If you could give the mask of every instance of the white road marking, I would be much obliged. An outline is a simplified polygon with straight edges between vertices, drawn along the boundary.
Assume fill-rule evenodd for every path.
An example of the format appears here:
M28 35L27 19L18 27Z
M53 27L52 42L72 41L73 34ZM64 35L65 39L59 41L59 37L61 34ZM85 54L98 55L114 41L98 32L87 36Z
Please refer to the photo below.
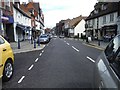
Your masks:
M21 83L25 77L26 76L22 76L20 80L19 79L18 83Z
M42 54L41 52L39 56L43 55Z
M87 60L88 59L94 63L96 63L94 62L96 61L91 58L87 56Z
M70 45L68 42L67 45Z
M43 49L42 54L44 51Z
M29 68L28 70L30 71L33 67L35 65L32 64Z
M78 52L79 52L79 50L73 46L71 47Z
M36 58L35 62L37 62L39 59L40 58Z
M65 40L64 42L66 42Z

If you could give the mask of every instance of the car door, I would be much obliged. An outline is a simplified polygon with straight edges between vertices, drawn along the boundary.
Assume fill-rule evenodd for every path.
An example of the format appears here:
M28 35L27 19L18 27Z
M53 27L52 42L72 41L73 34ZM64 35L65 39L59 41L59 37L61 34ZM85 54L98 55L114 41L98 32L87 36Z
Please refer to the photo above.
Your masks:
M117 88L117 90L119 90L119 85L120 71L120 60L117 58L120 57L120 35L116 37L110 42L110 43L107 47L105 51L106 59L108 62L108 64L106 64L106 68L107 68L103 74L103 79L102 79L104 83L104 87L107 88Z
M4 43L5 45L5 40L4 42L3 38L0 37L0 78L2 76L3 66L3 57L4 59L3 51L5 50L3 50L5 46Z

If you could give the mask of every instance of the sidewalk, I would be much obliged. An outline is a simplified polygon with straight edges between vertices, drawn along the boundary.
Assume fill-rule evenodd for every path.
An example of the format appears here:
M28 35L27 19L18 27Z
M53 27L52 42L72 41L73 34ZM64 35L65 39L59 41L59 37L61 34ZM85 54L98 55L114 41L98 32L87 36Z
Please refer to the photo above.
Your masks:
M100 41L100 45L99 45L97 40L91 41L90 40L88 44L85 39L83 40L84 39L79 39L81 42L82 42L87 45L90 45L96 48L98 48L102 50L104 50L108 44L109 42ZM73 40L79 40L77 39L75 39Z
M15 54L19 53L32 51L39 50L43 49L45 46L46 45L41 45L41 43L39 47L37 43L36 46L36 48L34 48L34 44L32 44L28 41L23 41L21 42L20 43L20 49L18 49L18 43L16 42L11 42L10 44L14 53Z
M97 47L102 49L103 51L105 49L109 42L106 42L102 41L98 42L97 40L91 41L90 40L88 44L85 39L84 42L84 43ZM82 39L81 39L82 41L84 40Z

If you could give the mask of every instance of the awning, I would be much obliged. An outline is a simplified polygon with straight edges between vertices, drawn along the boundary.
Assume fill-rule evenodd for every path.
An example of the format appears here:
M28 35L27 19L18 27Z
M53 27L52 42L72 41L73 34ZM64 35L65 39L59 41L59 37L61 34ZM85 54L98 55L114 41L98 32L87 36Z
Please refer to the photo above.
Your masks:
M14 23L14 20L12 16L5 16L5 15L1 17L2 21L2 22L9 23Z
M22 24L17 24L16 28L19 28L23 30L30 31L30 26L20 25Z
M4 16L1 16L1 19L5 20L9 20L9 18Z
M25 26L20 24L18 24L17 23L16 28L20 28L21 30L25 30Z
M12 16L8 16L9 20L8 23L14 23L14 20Z

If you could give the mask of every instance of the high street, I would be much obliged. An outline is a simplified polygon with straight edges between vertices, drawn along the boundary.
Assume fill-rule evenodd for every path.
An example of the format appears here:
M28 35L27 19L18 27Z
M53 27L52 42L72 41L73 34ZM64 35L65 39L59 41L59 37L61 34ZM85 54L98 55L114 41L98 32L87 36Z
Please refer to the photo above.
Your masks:
M50 43L46 45L44 49L35 51L31 51L26 53L25 52L23 53L15 54L14 74L12 78L9 82L3 83L3 88L93 88L93 84L94 72L94 64L97 58L102 51L102 50L89 46L82 42L78 40L70 39L65 39L55 38L51 40Z

